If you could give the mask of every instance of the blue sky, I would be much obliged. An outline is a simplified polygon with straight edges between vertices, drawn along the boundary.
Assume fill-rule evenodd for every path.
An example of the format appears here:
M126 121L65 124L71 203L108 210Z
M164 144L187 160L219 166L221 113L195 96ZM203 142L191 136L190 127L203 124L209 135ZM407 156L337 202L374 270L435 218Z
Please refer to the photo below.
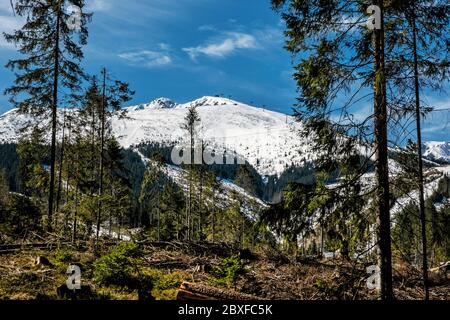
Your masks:
M159 97L167 97L179 102L185 102L207 95L223 94L248 103L253 102L259 106L266 105L276 110L288 112L295 101L295 84L291 77L290 56L283 48L283 32L280 17L272 11L268 0L128 0L87 0L89 10L94 12L93 20L89 27L90 34L88 46L84 48L85 53L84 68L90 73L98 72L102 66L106 66L115 77L129 82L136 93L133 104L147 102ZM0 64L4 65L14 52L0 43ZM11 83L12 74L4 68L1 72L0 89L2 90ZM6 4L0 5L0 14L3 20L12 13L6 0L0 0ZM9 108L6 97L2 96L0 100L0 113ZM15 25L14 18L10 16L4 28L8 30Z
M130 83L136 94L131 104L148 102L159 97L167 97L177 102L186 102L205 95L223 94L240 101L286 113L290 113L296 97L296 89L292 76L291 56L283 48L283 24L279 16L270 9L270 0L87 0L88 10L94 13L93 20L89 27L90 32L89 43L84 49L85 55L83 66L88 73L97 73L104 66L108 68L114 77ZM431 115L429 120L425 121L425 139L450 140L450 130L447 126L448 111ZM11 71L1 68L16 52L0 38L0 92L10 85L13 78ZM10 32L20 26L20 21L12 15L8 0L0 0L0 31ZM450 107L448 94L434 95L426 98L440 108ZM0 114L11 108L5 96L0 95ZM370 112L370 108L362 106L360 113Z

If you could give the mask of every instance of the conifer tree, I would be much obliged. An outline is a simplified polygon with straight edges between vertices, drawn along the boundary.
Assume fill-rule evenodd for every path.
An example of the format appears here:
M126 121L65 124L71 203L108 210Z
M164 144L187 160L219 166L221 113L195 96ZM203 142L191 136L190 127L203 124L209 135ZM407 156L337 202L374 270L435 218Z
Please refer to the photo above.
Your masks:
M16 73L16 78L13 85L4 92L11 97L11 101L20 112L36 115L44 114L51 117L51 145L48 211L48 229L51 230L55 196L55 172L57 127L58 119L57 114L59 106L66 97L62 96L65 88L70 95L80 90L80 82L85 75L79 65L83 57L81 46L86 45L88 34L86 24L92 15L81 12L79 28L73 28L69 22L72 13L68 12L69 6L76 6L82 10L85 4L85 0L17 0L15 4L15 13L19 16L25 18L25 23L20 30L16 30L11 34L4 34L7 41L16 45L20 53L23 57L10 60L6 66Z
M218 216L220 204L220 197L223 191L223 189L214 172L208 172L206 176L205 191L205 197L209 201L205 204L207 211L207 215L209 239L214 243L217 239L217 233L216 235L218 220Z
M422 149L422 141L421 124L422 114L426 114L431 108L425 107L421 95L421 90L428 88L434 90L442 88L442 83L450 76L450 4L446 1L435 1L431 2L422 0L398 1L393 3L391 13L396 18L392 34L393 40L388 39L388 43L393 43L399 48L394 53L391 64L387 70L395 76L394 84L402 88L403 93L398 100L396 110L400 117L410 114L414 115L415 121L417 142L416 146L417 160L417 170L410 171L417 173L414 183L419 191L419 213L421 221L422 251L422 264L424 283L425 300L429 299L427 241L425 206Z
M169 180L165 183L160 199L159 206L161 211L160 215L161 221L161 239L167 241L174 240L181 240L180 236L183 229L183 221L181 213L184 208L184 196L182 191L173 181Z
M19 169L22 180L22 184L20 191L27 196L34 197L41 200L48 196L48 181L49 177L47 172L45 169L45 160L49 158L45 155L49 148L45 148L45 140L44 136L45 130L36 127L31 130L30 134L23 135L20 140L17 147L17 151L20 158L19 165Z
M161 240L161 199L165 184L167 180L162 171L162 164L156 161L150 164L147 170L144 175L141 186L141 191L139 199L142 208L147 212L150 226L154 226L153 225L156 219L157 241Z
M361 203L363 196L372 195L378 218L378 245L380 249L381 285L381 298L388 300L392 299L392 273L390 248L389 185L387 150L388 143L387 124L387 106L385 60L386 54L384 37L385 33L383 19L385 12L382 0L369 4L358 0L344 2L303 0L305 1L272 0L274 8L281 11L287 26L287 37L286 48L294 54L307 52L307 55L301 55L294 77L298 84L300 96L295 111L297 119L305 125L301 135L313 140L313 151L319 155L316 164L318 181L309 208L321 212L321 208L334 208L326 216L334 220L342 212L354 213L348 210L353 204ZM368 161L372 156L372 152L375 157L376 179L376 187L371 190L363 190L361 176L369 170ZM363 119L355 119L352 113L352 107L371 98L374 104L374 114ZM366 12L370 4L380 7L381 29L369 30L365 23L368 19ZM338 176L339 182L334 189L327 186ZM361 147L370 146L365 154L361 154ZM373 127L368 123L373 120Z
M192 240L194 232L194 211L193 213L194 205L194 186L195 174L194 170L195 166L195 161L194 157L196 145L196 127L197 123L201 120L195 105L191 105L188 109L185 121L182 125L182 129L186 130L188 134L189 143L190 161L188 172L188 197L187 201L186 212L187 240Z
M336 194L347 203L352 197L356 201L364 195L367 201L376 207L378 222L378 246L380 250L381 284L381 298L392 299L392 270L390 234L390 202L391 198L388 159L388 140L392 137L387 130L394 132L402 126L402 115L413 112L417 109L407 103L413 102L414 92L408 96L406 82L414 84L412 59L404 58L406 47L412 43L411 32L414 28L409 15L414 9L416 19L420 16L420 23L423 36L419 42L426 53L422 57L448 56L448 41L443 34L448 34L448 4L444 1L385 1L379 0L374 2L353 0L344 2L328 1L305 1L272 0L274 8L281 11L287 26L287 49L294 54L302 53L295 75L300 91L299 103L296 108L296 117L306 125L303 133L314 140L314 150L320 155L317 164L319 177L312 208L323 208L336 201ZM375 160L377 186L371 191L361 183L360 177L368 170L371 157ZM356 106L371 98L374 104L374 113L362 119L352 116ZM428 63L422 58L423 75L442 74L448 73L435 71L448 63L437 58ZM380 10L378 18L379 25L372 30L367 25L367 10L370 5L376 5ZM336 176L340 177L338 188L328 188L327 184ZM367 222L371 223L372 217L367 217ZM334 216L329 211L326 216Z
M103 192L104 190L105 141L112 137L111 119L113 116L122 117L126 117L126 110L122 109L123 105L129 101L135 92L129 89L129 84L118 80L110 79L105 68L101 71L101 83L96 76L90 77L89 81L90 85L86 90L81 102L80 119L80 126L85 129L81 133L90 139L90 159L88 163L90 167L90 188L92 196L96 194L99 199L95 217L96 225L96 238L98 239L102 217Z

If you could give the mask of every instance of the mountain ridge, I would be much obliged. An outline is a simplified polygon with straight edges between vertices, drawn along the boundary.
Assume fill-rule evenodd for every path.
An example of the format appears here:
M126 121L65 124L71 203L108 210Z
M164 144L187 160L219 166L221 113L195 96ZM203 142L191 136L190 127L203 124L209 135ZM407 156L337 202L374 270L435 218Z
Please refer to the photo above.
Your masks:
M298 133L302 125L291 116L278 112L256 107L230 99L221 97L206 96L181 104L164 97L156 99L148 103L140 104L124 108L128 115L124 118L117 115L112 116L112 131L123 148L131 148L139 144L154 143L171 146L181 143L187 138L187 132L181 128L189 106L196 106L202 123L198 126L199 136L209 148L217 152L231 152L247 161L264 178L273 176L280 177L289 167L301 167L313 161L315 157L311 150L311 140L301 137ZM20 114L14 109L0 115L0 143L14 143L18 141L21 129L38 121L41 128L49 125L49 117L36 120L27 115ZM450 162L450 142L438 142L433 141L424 143L424 156L429 159ZM62 119L64 109L59 109L59 119Z

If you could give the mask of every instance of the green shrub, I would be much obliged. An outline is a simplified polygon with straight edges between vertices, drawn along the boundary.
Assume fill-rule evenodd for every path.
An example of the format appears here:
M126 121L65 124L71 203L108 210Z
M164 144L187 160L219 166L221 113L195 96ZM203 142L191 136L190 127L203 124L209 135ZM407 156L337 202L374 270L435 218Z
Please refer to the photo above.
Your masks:
M54 258L55 262L62 263L69 263L74 262L75 256L75 255L74 251L69 248L60 248L56 250Z
M234 285L240 276L245 274L246 270L244 264L240 260L238 256L230 256L232 257L224 258L217 267L213 268L212 273L215 278L213 282L217 284L231 286L229 285Z
M153 286L152 291L152 295L158 300L175 300L180 286L183 281L183 274L179 272L175 272L167 274L163 271L155 269L147 269L145 272L145 278L152 282Z
M108 286L110 285L124 287L135 288L137 279L136 274L138 271L137 257L139 256L139 250L136 244L132 243L122 243L110 250L110 253L100 258L94 262L94 271L93 275L95 281L102 285Z
M165 274L161 274L158 278L154 279L153 278L154 288L155 290L159 290L161 291L170 289L179 288L183 280L181 279L183 278L181 274L177 272L173 272L175 273Z
M27 231L40 231L41 213L39 207L29 198L20 194L10 194L8 202L0 206L0 213L2 216L0 220L5 224L8 231L14 234L21 234Z

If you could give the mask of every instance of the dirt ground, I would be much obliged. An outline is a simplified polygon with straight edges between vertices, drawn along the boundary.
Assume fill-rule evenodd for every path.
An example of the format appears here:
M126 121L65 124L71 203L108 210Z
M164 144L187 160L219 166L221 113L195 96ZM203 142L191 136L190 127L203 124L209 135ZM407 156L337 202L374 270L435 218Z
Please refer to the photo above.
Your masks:
M300 258L294 259L278 254L269 254L261 252L242 257L245 265L245 274L241 276L237 282L226 289L248 294L264 299L301 300L354 300L377 299L377 292L367 288L366 266L362 264L355 264L338 260L326 260L314 258ZM28 249L15 252L0 254L0 299L60 299L56 290L65 284L67 277L66 270L70 261L61 262L56 259L58 254L56 250ZM216 247L212 249L199 246L193 247L181 244L166 244L161 246L145 245L142 260L143 265L153 272L170 275L175 274L183 281L212 285L211 278L211 270L220 263L222 257L231 253ZM94 293L85 299L96 299L131 300L138 299L138 293L115 288L105 288L97 285L92 279L91 267L95 257L90 250L77 250L77 260L84 268L81 283L90 287ZM422 299L423 293L420 271L404 265L394 265L395 295L397 299ZM431 274L431 283L430 298L436 300L450 300L450 278L443 274ZM176 289L158 295L156 299L175 299ZM36 266L36 257L48 258L48 263L44 260Z

